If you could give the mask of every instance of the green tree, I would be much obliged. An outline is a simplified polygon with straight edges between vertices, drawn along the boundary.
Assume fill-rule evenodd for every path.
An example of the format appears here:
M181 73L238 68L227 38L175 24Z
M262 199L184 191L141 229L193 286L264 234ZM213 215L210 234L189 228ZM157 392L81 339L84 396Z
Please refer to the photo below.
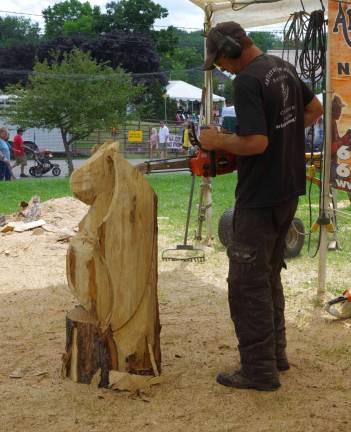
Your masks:
M223 95L225 98L227 106L228 105L233 105L234 103L234 94L233 83L232 79L229 79L225 81L224 86L224 90Z
M67 36L78 33L83 33L91 35L94 34L94 17L99 16L100 10L97 6L93 9L88 1L83 3L78 0L67 0L48 7L42 11L45 23L45 35L48 40L60 36Z
M77 49L65 54L60 62L58 53L50 65L46 61L36 63L27 88L20 90L12 88L7 90L17 95L16 104L12 109L4 114L14 124L18 124L25 128L30 127L45 128L51 130L56 128L60 130L65 149L69 173L73 172L72 151L72 144L89 136L95 129L115 127L121 124L125 119L127 105L132 102L134 96L140 91L140 87L134 85L130 76L121 69L114 70L93 60L89 53L83 53Z
M277 35L276 34L271 32L258 31L254 31L249 33L250 38L251 38L257 47L258 47L264 52L265 52L272 49L280 49L283 47L283 43L281 38Z
M202 87L203 83L203 74L202 67L204 56L204 39L202 31L190 32L191 33L176 29L175 34L178 40L178 45L171 51L161 53L161 69L164 71L171 71L167 75L169 79L178 79L183 80L198 87Z
M119 1L113 1L106 4L106 11L107 23L110 27L108 31L115 30L121 30L125 31L146 33L151 31L156 19L161 19L168 16L168 10L150 0L121 0Z
M165 55L163 54L169 55L173 55L174 51L178 44L178 38L176 28L170 25L167 29L162 29L158 31L153 31L151 35L154 41L156 50L160 56Z
M38 23L32 23L31 20L21 17L17 17L7 16L5 17L0 17L0 47L7 47L11 46L15 44L37 44L40 39L40 31Z

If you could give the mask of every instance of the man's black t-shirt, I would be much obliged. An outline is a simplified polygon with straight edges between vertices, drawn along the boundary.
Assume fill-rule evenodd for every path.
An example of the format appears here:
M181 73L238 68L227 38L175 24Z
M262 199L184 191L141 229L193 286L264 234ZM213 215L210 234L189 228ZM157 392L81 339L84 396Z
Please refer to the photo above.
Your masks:
M312 100L313 94L303 82L299 79L295 70L290 64L277 57L264 54L254 59L247 67L238 74L234 82L234 102L237 118L237 135L242 136L260 134L268 137L268 146L263 154L237 157L238 173L238 182L236 190L236 208L249 208L274 206L305 193L306 186L305 173L304 109L307 104Z

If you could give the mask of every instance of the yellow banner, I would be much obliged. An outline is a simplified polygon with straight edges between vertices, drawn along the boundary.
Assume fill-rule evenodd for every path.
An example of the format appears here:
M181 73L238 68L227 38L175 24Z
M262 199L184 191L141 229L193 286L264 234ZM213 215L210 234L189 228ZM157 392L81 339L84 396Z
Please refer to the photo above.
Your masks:
M350 12L351 8L351 1L342 1L329 0L328 5L328 17L329 21L328 26L330 57L330 70L331 88L333 92L331 107L331 176L331 182L335 188L351 191L351 16Z
M128 130L128 142L142 142L143 140L143 131L141 130Z

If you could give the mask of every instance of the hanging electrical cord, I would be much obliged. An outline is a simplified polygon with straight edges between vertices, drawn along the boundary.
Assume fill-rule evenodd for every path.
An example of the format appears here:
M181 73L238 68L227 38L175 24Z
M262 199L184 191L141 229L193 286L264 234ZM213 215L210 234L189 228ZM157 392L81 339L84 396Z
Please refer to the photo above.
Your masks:
M302 48L299 58L299 64L302 78L310 79L312 84L313 90L315 89L315 85L320 81L324 81L325 76L326 58L326 21L324 15L324 10L317 10L312 12L308 23Z
M290 16L284 27L284 32L283 59L292 62L294 59L294 65L300 69L300 76L305 80L311 81L312 90L315 91L317 83L321 82L323 88L325 88L326 43L326 21L324 15L324 7L321 0L321 5L322 9L314 11L309 14L306 12L302 0L301 1L302 11L296 12ZM308 189L309 221L312 228L312 181ZM310 162L313 166L314 158L314 124L311 129L311 155ZM324 198L321 193L321 188L319 200L320 205L319 210L319 218L321 215L321 208L324 208ZM310 256L312 229L307 233L308 239L308 252ZM320 245L320 231L315 253L311 257L315 257L318 252ZM295 51L293 60L290 55L291 50ZM324 174L322 171L321 175L323 179Z
M309 14L304 11L296 12L291 14L284 27L283 34L283 59L291 63L292 63L291 59L289 54L292 49L295 53L293 63L296 69L299 62L299 48L301 45L301 41L304 40L307 29L309 18ZM287 51L287 57L284 56Z
M317 84L320 83L322 88L325 88L326 53L326 20L324 14L324 7L321 1L322 9L311 12L303 42L302 49L299 58L300 73L302 78L311 82L313 92L315 92ZM311 130L312 134L311 139L311 165L314 165L314 144L315 130L313 125ZM320 188L319 201L319 217L323 217L324 201L324 197L322 193L322 188ZM312 258L316 256L319 250L320 244L320 230L319 233L318 243L315 251L312 256ZM311 210L311 189L312 183L309 189L309 205ZM325 177L324 166L322 163L321 180ZM308 243L308 250L310 253L311 241L311 234ZM325 133L324 140L325 142ZM325 131L325 123L324 128Z

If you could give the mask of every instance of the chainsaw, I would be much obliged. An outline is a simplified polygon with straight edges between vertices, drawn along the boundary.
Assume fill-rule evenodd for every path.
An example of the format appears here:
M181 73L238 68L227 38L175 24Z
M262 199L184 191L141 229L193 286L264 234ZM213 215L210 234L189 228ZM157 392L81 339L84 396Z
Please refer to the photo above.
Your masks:
M198 139L194 123L189 121L188 126L189 140L192 146L191 155L177 158L153 160L146 161L136 167L146 174L160 171L165 172L186 171L190 171L192 175L203 177L214 177L232 172L236 170L236 157L232 154L221 150L219 151L207 151L201 148L201 144Z
M236 168L235 156L231 154L221 151L214 152L202 149L196 133L194 122L188 122L188 128L189 140L192 146L190 151L190 155L177 158L146 161L136 167L144 174L163 172L190 171L192 178L184 237L183 243L178 245L174 248L166 249L162 252L162 260L167 261L185 261L204 262L205 256L203 249L196 248L192 245L188 243L188 234L194 189L196 176L207 177L212 177L233 172Z
M333 316L339 319L344 319L351 318L351 289L348 289L343 292L343 295L337 297L329 301L326 305L325 310Z

